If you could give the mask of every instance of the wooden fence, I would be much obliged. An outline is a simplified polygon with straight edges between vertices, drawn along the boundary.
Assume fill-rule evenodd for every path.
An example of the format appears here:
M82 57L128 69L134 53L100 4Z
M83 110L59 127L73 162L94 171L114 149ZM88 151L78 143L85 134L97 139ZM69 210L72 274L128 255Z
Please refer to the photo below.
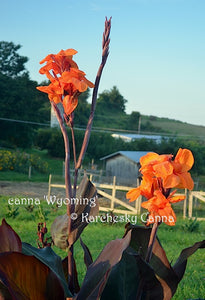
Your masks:
M107 212L111 211L114 213L124 214L126 213L132 215L136 215L141 213L141 203L142 199L140 196L135 202L135 206L133 206L121 200L116 197L116 192L119 191L125 191L125 192L129 191L132 187L126 186L122 186L116 185L116 178L114 175L112 185L107 184L103 184L93 183L96 187L97 189L97 193L110 201L110 205L108 207L102 206L99 207L100 211L104 211ZM60 188L65 189L65 185L63 184L53 184L52 181L52 177L51 173L49 177L48 188L48 199L50 199L51 192L51 188ZM108 193L104 191L107 190L111 190L111 194ZM90 179L92 182L92 175L90 175ZM116 205L120 206L120 208L115 207L117 206ZM122 207L124 208L122 210L121 207ZM99 203L100 205L100 201L99 199Z
M191 191L189 192L188 201L188 216L189 218L193 218L193 203L195 199L199 199L201 201L205 203L205 192L199 191ZM197 220L205 220L205 218L198 218L197 216Z
M112 184L92 183L96 186L98 194L110 201L108 206L100 205L100 211L108 212L111 211L114 213L122 214L139 215L141 212L141 207L142 197L140 196L135 202L133 206L122 200L118 199L116 195L118 191L122 191L127 192L133 187L128 186L124 186L116 185L116 178L114 175ZM187 217L192 218L193 206L193 201L194 197L199 199L205 203L205 192L201 192L191 191L188 194L186 188L184 193L186 197L183 204L183 218ZM52 184L52 175L50 175L48 185L48 199L50 199L51 192L51 188L61 188L65 189L65 184ZM199 220L205 220L205 218L196 218ZM92 182L92 175L91 173L90 178ZM106 192L111 189L111 193ZM101 202L99 198L99 205ZM188 210L188 215L186 214Z

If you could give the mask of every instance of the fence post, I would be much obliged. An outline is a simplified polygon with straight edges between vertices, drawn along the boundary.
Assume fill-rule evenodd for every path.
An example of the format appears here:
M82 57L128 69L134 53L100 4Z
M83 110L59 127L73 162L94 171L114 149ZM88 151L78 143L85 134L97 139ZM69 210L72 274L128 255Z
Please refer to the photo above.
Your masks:
M63 161L62 166L62 176L64 179L65 175L65 161Z
M192 218L192 214L193 202L193 196L192 192L189 192L189 201L188 214L189 218Z
M28 178L31 179L31 174L32 166L30 164L28 172Z
M140 214L141 212L141 205L142 201L142 197L141 194L138 198L137 200L136 198L135 204L135 208L137 212L137 214ZM137 187L139 187L140 183L139 179L137 179Z
M188 193L186 188L185 191L185 198L183 208L183 218L185 219L187 215L187 201Z
M48 199L50 199L51 189L51 182L52 176L50 173L49 177L48 188Z
M111 206L111 210L115 209L114 208L114 201L116 194L116 176L114 176L113 179L112 195Z
M137 209L137 214L140 214L141 212L141 206L142 200L142 196L140 195L136 201L137 202L136 205L137 203L136 211Z

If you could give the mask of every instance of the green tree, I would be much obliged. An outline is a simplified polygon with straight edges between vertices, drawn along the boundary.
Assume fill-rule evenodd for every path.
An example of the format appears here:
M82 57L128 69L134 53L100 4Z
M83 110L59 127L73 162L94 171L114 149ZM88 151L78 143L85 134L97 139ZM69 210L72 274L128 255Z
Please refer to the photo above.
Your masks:
M136 111L134 111L130 114L128 122L128 129L135 130L137 131L139 129L140 113Z
M116 86L112 86L114 87L110 90L105 90L104 92L100 93L97 102L97 112L99 112L99 113L103 111L106 112L110 111L115 112L120 112L124 113L125 111L125 105L127 102L127 101L120 93L117 87Z
M22 57L16 53L20 46L16 46L12 43L4 42L0 43L1 48L0 53L0 124L1 128L0 135L1 144L24 147L29 147L32 143L33 136L37 127L33 124L30 124L26 121L33 122L42 122L44 123L49 120L50 113L46 109L49 104L46 95L40 95L43 94L36 90L37 82L30 80L28 72L24 66L25 62L29 59Z
M24 65L28 60L28 58L24 56L20 56L17 52L21 47L21 45L16 45L12 42L0 41L0 73L3 75L14 78L14 77L21 76L27 73L27 72Z

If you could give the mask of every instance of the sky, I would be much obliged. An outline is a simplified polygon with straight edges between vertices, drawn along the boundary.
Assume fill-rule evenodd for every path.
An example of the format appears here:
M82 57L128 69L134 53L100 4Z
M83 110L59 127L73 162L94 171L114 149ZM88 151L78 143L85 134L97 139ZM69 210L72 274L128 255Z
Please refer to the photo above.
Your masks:
M72 48L78 51L74 58L80 69L86 73L87 80L94 81L101 59L101 46L105 17L112 18L110 53L100 82L99 93L117 86L122 96L128 101L126 105L126 113L137 111L144 115L151 115L173 119L193 124L205 126L205 0L60 0L56 1L50 0L9 0L5 1L0 0L0 40L22 45L18 53L29 58L25 66L29 73L31 79L39 83L46 79L45 76L39 74L39 62L48 54L57 53L62 49Z

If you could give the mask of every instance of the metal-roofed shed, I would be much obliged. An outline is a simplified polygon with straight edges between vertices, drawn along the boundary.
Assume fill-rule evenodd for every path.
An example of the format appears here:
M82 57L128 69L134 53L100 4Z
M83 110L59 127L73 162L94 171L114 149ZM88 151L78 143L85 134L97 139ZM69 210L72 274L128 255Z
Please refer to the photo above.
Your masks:
M136 184L139 174L140 162L140 158L148 153L148 151L117 151L119 152L115 152L100 159L105 161L106 176L112 176L110 177L116 176L116 179L118 183L127 185L131 185Z

